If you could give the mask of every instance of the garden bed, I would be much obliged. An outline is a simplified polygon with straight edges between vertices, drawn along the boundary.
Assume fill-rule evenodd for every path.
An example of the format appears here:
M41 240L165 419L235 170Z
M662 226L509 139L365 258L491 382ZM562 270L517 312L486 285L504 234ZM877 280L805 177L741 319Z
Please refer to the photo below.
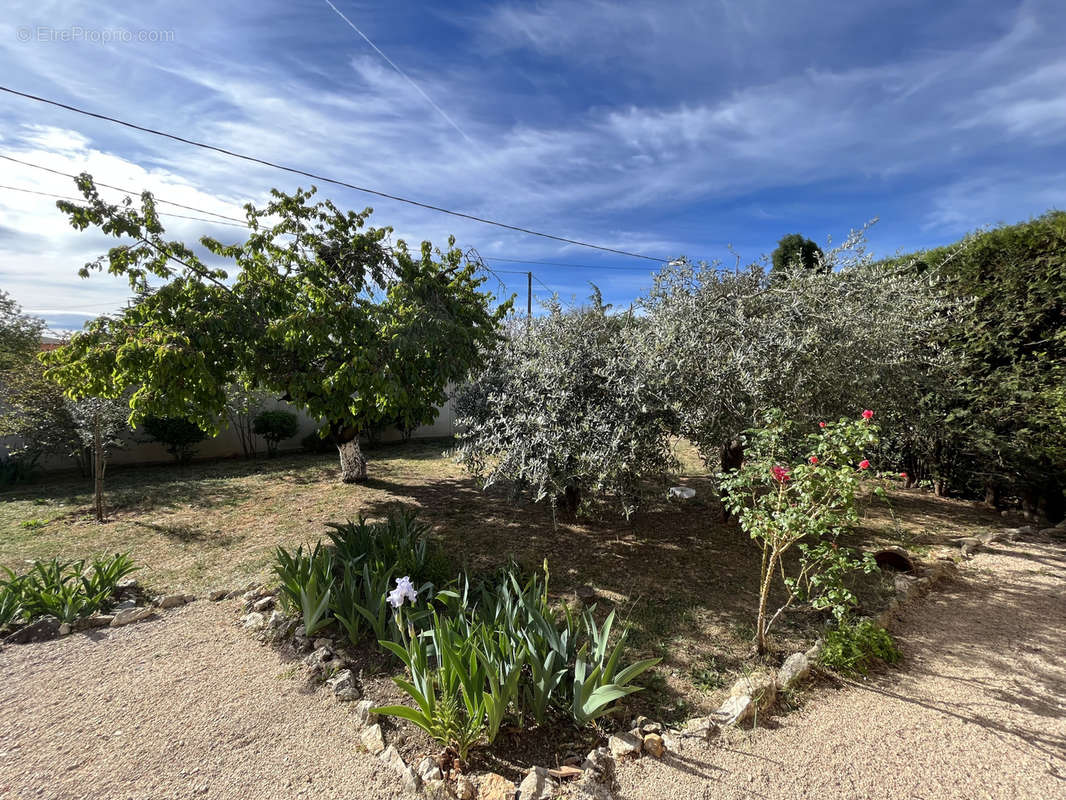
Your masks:
M370 481L365 485L339 485L335 458L329 455L286 456L270 462L233 461L112 471L112 521L102 526L91 521L91 497L87 483L68 477L0 494L0 563L20 568L25 560L62 554L67 558L127 550L143 568L137 576L150 593L181 591L201 593L208 589L270 579L269 564L273 548L319 539L327 522L363 514L379 518L388 506L399 501L418 508L455 563L474 570L489 569L511 557L534 570L547 557L554 601L574 602L577 587L592 586L601 612L617 607L620 619L629 623L635 656L665 658L644 680L649 689L627 699L632 714L656 712L667 723L714 710L732 681L750 664L750 643L757 584L753 544L736 527L723 526L705 474L691 460L677 482L697 488L697 497L683 505L666 501L637 513L631 520L553 521L545 507L511 503L503 491L482 492L446 455L447 442L416 442L371 450ZM863 544L901 543L919 552L1003 522L969 503L936 498L915 489L891 493L895 518L880 501L869 504L854 539ZM799 610L787 615L775 635L780 657L805 646L820 630L821 616ZM892 591L890 579L874 583L861 599L874 612ZM31 520L47 520L41 525L23 526Z

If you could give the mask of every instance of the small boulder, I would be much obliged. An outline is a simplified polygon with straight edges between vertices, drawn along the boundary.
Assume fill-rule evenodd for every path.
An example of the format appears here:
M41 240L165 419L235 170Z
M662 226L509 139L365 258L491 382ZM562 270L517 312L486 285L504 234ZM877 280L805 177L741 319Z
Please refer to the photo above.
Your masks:
M329 678L326 682L338 700L345 702L359 700L362 696L362 692L352 671L348 669L342 669Z
M332 639L325 637L319 637L314 640L314 647L317 651L317 649L325 648L332 651L333 642Z
M372 701L366 700L361 700L354 705L353 712L353 719L357 727L361 729L375 725L378 721L378 715L370 711L375 705Z
M71 623L64 622L59 625L58 634L60 636L65 636L71 634Z
M266 619L262 613L256 612L252 612L241 618L243 628L254 631L262 630L266 624Z
M153 616L155 610L150 607L137 607L122 610L115 614L110 624L110 627L119 627L141 621Z
M794 653L785 660L777 675L777 683L779 688L786 691L793 689L808 677L810 670L810 663L805 653Z
M402 757L394 745L389 745L377 758L390 767L399 774L403 774L407 767Z
M581 765L581 769L587 773L591 773L597 780L608 780L613 772L614 762L607 748L601 747L590 752L585 760Z
M478 787L478 800L515 800L516 787L514 783L495 773L488 773L480 777Z
M689 719L682 726L680 733L680 737L708 740L716 736L720 733L720 726L714 716L706 716Z
M639 756L642 746L642 739L629 732L623 732L611 736L608 741L608 748L612 757L616 759L620 759L630 755Z
M183 605L187 602L184 594L172 594L170 595L160 596L155 599L155 604L161 609L168 609L178 607Z
M732 726L740 724L753 716L756 710L756 704L749 695L738 695L729 697L722 705L714 715L722 726Z
M596 597L596 592L594 588L588 585L579 585L574 590L577 598L583 603L587 605L594 601Z
M386 749L383 734L380 725L376 723L365 729L360 737L361 743L366 747L367 751L374 755L378 755Z
M415 771L423 781L438 780L442 778L442 774L436 761L431 757L426 756L418 764Z
M210 602L217 602L225 599L230 592L230 590L222 589L210 591L208 598Z
M661 758L665 750L664 741L661 735L655 733L651 733L644 736L643 741L643 751L648 754L656 758Z
M552 800L557 784L548 773L546 767L534 766L529 771L518 787L518 795L521 800Z
M98 628L108 627L111 623L113 619L113 615L93 615L95 616L80 618L76 619L72 625L73 631L80 631Z
M762 670L757 670L737 680L731 688L730 696L748 696L756 702L760 711L764 711L772 707L776 699L776 690L777 686L776 675Z
M271 609L275 606L275 597L271 595L256 600L252 603L251 610L257 612L265 612Z
M475 800L477 793L476 787L473 782L469 777L461 775L458 779L456 785L456 794L459 800Z
M44 641L56 638L60 633L60 623L55 618L47 617L35 621L7 635L3 640L4 644L23 644Z

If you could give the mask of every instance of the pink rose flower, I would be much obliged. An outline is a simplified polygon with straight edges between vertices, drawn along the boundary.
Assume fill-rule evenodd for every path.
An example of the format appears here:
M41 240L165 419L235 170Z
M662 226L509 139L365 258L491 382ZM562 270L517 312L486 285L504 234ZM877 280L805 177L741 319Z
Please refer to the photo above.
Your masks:
M788 481L790 477L788 470L780 466L775 465L771 470L773 475L776 480L782 483Z
M869 461L864 459L858 464L859 468L864 470L868 468L870 466L870 462Z
M866 420L871 419L874 415L874 411L867 409L862 412L862 418Z

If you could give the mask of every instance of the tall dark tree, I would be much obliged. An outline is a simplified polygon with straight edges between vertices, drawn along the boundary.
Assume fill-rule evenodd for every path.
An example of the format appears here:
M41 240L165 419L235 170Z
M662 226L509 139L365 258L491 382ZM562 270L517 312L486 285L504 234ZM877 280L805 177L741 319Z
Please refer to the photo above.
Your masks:
M821 272L829 271L830 267L826 264L823 251L815 242L797 233L784 236L779 242L777 247L772 254L772 261L773 271L779 273L798 266L806 270L815 270Z

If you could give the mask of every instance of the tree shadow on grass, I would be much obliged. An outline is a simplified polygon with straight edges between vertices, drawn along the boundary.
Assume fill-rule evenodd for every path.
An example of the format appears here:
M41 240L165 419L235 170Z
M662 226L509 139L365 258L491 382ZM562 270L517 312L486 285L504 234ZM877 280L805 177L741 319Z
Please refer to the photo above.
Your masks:
M206 530L200 526L189 523L176 523L172 524L150 523L138 521L133 523L138 527L160 534L168 539L188 544L198 544L213 547L227 547L239 541L245 537L225 534L218 530L212 531Z

